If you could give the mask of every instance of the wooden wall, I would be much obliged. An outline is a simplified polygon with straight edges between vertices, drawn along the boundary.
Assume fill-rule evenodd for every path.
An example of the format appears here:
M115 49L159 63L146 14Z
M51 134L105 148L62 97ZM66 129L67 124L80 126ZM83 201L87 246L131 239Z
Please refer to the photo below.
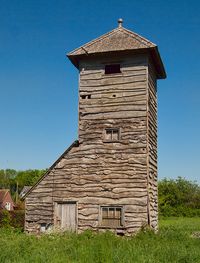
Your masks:
M155 228L156 221L157 201L155 191L156 187L155 180L156 145L155 108L152 102L156 102L153 84L152 75L148 70L148 60L146 55L129 57L114 57L107 59L93 59L80 62L79 105L79 146L71 148L31 192L26 199L26 218L25 229L30 232L38 232L41 223L54 223L54 207L56 201L77 201L78 211L78 233L89 228L96 230L103 230L99 224L99 209L101 205L121 205L124 209L124 227L120 230L128 236L148 223L148 210L150 214L151 226ZM120 128L120 142L111 143L105 142L103 136L105 128ZM122 73L113 75L104 75L104 65L113 61L120 61ZM91 99L81 99L82 95L90 95Z
M158 229L158 204L157 181L157 83L155 75L155 71L151 62L149 63L148 72L148 154L148 181L149 187L148 185L149 193L149 221L151 227L156 230Z

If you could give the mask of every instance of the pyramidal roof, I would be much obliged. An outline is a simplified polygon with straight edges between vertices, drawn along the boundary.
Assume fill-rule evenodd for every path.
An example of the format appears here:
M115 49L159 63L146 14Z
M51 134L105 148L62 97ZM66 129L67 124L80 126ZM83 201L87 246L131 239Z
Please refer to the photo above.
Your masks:
M127 29L122 26L122 19L119 19L118 22L119 26L111 31L89 42L74 50L67 54L68 57L75 66L78 67L78 58L84 56L93 55L107 52L130 51L142 50L149 49L150 53L152 53L153 58L154 62L157 66L159 68L158 73L158 78L165 78L166 75L163 64L158 51L157 45L153 43L145 38Z

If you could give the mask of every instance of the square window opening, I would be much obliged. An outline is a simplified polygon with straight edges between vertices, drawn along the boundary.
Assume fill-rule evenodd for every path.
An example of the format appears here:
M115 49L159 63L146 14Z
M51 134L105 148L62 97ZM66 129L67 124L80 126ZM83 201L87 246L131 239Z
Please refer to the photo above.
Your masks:
M103 138L107 141L119 141L120 139L120 133L119 128L108 128L110 129L106 129L105 132L105 138Z
M89 95L80 95L81 99L91 99L91 94L87 94Z
M107 227L114 227L114 228L118 227L122 227L122 207L108 207L104 206L106 207L101 207L101 225Z
M109 65L105 65L105 74L108 74L121 73L120 66L120 64L111 64Z

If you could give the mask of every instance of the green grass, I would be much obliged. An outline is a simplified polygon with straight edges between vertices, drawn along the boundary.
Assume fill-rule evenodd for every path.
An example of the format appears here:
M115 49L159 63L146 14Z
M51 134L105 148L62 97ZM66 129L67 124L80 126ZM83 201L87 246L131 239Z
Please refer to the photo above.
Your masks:
M13 262L11 263L32 262L46 262L51 263L64 262L107 263L113 262L128 263L171 263L175 262L184 263L200 263L200 238L191 237L194 232L200 232L200 218L168 218L160 221L160 229L158 235L148 231L142 232L135 237L128 238L115 236L109 232L102 234L95 234L90 232L86 232L80 235L66 233L62 235L49 235L38 237L28 235L9 229L0 229L0 262L4 263Z

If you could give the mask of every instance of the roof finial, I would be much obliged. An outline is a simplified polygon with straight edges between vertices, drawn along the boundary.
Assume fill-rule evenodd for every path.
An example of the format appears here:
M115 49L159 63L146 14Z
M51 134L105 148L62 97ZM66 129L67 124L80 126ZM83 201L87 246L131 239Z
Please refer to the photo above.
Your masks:
M123 20L124 19L120 18L118 20L118 27L122 27Z

